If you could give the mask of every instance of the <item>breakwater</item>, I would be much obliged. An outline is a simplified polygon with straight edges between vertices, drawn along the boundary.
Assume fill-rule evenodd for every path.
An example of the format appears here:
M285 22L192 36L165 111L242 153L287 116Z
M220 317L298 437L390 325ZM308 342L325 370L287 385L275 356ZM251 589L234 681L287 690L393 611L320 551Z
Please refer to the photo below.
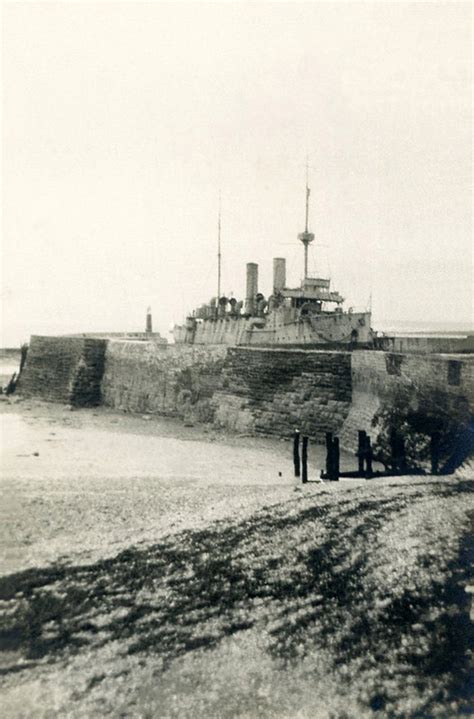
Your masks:
M474 354L435 354L397 353L365 350L352 353L351 362L352 395L350 410L340 430L341 446L349 450L355 450L357 443L357 429L365 429L369 434L373 431L372 421L378 410L391 401L395 393L402 391L409 393L413 407L420 405L430 408L435 415L447 405L458 411L464 406L466 415L474 413Z
M63 402L78 406L96 406L102 403L101 386L105 365L106 340L81 337L49 337L33 336L30 341L26 363L16 389L25 397L38 397L45 400Z
M373 417L394 388L407 387L414 398L446 398L471 408L474 404L474 354L417 354L364 350L350 352L209 346L160 345L152 342L63 337L32 337L26 365L17 389L21 394L81 406L102 404L122 411L180 417L189 422L208 422L232 432L289 436L295 427L320 441L326 431L339 432L343 448L354 450L358 428L370 431Z

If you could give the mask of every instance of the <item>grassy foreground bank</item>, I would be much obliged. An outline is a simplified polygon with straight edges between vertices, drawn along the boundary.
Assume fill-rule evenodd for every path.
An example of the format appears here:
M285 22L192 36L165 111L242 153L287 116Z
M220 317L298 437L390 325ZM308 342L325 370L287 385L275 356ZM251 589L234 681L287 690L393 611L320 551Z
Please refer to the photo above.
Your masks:
M296 494L294 500L263 509L248 519L213 522L205 530L179 532L143 549L131 547L115 557L86 566L61 566L29 570L0 579L0 594L3 617L3 694L7 716L268 717L456 716L470 713L469 648L472 644L472 625L469 620L470 596L466 591L472 554L473 482L441 478L379 484L375 482L336 493Z

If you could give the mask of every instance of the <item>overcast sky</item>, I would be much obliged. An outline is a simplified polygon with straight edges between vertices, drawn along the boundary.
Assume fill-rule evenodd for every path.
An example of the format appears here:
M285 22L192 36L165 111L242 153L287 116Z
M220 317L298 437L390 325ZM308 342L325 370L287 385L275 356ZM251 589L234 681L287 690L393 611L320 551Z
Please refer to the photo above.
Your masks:
M472 321L472 187L471 3L377 2L239 3L4 3L3 12L3 186L2 345L12 345L38 333L143 330L147 305L152 305L155 328L167 335L170 325L216 292L216 231L219 188L222 193L223 290L240 298L244 292L246 261L260 264L260 290L270 293L272 257L287 256L290 285L300 283L304 254L295 237L304 225L305 155L310 154L311 228L316 236L309 269L330 278L346 299L346 306L366 307L372 293L373 325L377 329L392 321Z

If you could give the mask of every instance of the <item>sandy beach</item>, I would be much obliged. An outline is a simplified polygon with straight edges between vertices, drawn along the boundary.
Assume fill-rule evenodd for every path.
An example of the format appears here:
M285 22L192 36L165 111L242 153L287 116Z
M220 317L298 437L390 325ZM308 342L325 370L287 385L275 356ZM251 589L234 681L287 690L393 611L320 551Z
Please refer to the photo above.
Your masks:
M15 397L1 399L2 479L0 595L1 633L0 670L4 715L10 719L49 717L125 717L317 719L383 716L453 716L467 705L467 644L469 640L468 549L473 493L468 471L451 478L410 477L317 482L325 457L324 447L310 446L309 484L302 486L293 476L291 441L273 438L224 435L207 426L186 427L180 421L148 415L130 416L102 408L82 410ZM355 458L343 454L342 466L354 466Z
M66 406L14 398L9 401L4 398L0 406L2 445L2 553L0 571L5 573L48 562L63 561L86 562L105 557L130 545L155 540L168 532L196 528L217 519L248 514L260 508L292 497L298 485L294 479L290 441L274 439L224 435L205 426L185 427L180 421L148 415L133 416L112 412L102 408L70 411ZM310 479L317 480L324 463L324 448L316 445L310 448ZM313 482L304 489L308 492L317 491L322 485ZM345 455L343 460L350 466L355 460ZM345 485L341 482L333 491Z

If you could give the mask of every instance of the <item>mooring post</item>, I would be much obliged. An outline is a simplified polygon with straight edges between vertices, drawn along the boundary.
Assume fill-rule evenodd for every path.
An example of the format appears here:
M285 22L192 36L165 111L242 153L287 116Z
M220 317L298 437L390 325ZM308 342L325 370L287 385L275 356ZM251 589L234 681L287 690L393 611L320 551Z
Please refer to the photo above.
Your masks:
M308 479L307 465L308 449L308 437L303 435L302 440L302 484L307 483Z
M430 445L431 465L431 474L438 474L439 470L439 451L440 437L439 432L434 432L431 437Z
M372 477L373 471L372 465L373 453L371 445L371 438L367 434L366 439L366 451L365 455L366 463L366 474L365 472L366 479Z
M398 445L398 441L396 431L393 429L390 430L389 440L390 446L391 462L392 470L398 473L399 468Z
M400 435L400 446L401 466L401 470L403 474L409 473L408 472L408 465L406 455L406 449L404 436Z
M293 443L293 451L294 471L295 477L300 477L300 457L299 453L300 435L299 430L295 430L294 434Z
M397 473L406 473L407 469L405 446L404 438L400 433L393 429L392 429L390 433L391 459L393 470Z
M365 475L364 474L364 461L366 450L366 434L365 430L358 430L358 448L357 452L358 462L358 471L361 476Z
M326 432L325 436L326 442L326 474L328 479L331 480L332 478L332 466L333 464L332 459L333 453L332 432Z
M340 470L340 457L339 438L334 436L332 444L332 452L333 456L332 458L333 470L333 474L332 478L335 482L339 480Z

